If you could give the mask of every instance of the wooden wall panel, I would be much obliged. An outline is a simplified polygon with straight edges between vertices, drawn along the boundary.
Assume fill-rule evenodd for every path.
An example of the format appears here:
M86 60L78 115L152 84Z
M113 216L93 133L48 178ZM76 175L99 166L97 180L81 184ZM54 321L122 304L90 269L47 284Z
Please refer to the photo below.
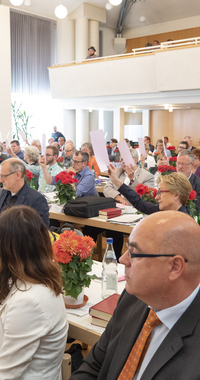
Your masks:
M151 42L152 44L155 39L159 41L160 43L163 42L167 41L169 39L177 40L181 39L185 39L189 38L198 37L200 36L200 27L195 27L197 28L193 28L176 31L169 32L160 34L145 36L137 38L127 39L127 53L131 53L133 49L145 47L146 43Z
M180 141L182 141L186 135L190 135L193 140L193 146L199 146L198 142L200 138L200 109L194 109L190 110L175 110L171 113L165 110L161 111L150 111L150 135L153 146L156 144L156 141L164 136L168 136L170 142L177 147Z

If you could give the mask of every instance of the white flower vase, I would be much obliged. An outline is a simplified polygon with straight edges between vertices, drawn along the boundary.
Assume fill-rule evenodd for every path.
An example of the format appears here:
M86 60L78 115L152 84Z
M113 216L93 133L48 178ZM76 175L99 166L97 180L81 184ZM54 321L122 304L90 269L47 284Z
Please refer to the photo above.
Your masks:
M78 295L77 299L74 298L69 295L64 295L64 299L66 307L69 308L77 308L83 306L84 300L84 288L83 288L81 293Z

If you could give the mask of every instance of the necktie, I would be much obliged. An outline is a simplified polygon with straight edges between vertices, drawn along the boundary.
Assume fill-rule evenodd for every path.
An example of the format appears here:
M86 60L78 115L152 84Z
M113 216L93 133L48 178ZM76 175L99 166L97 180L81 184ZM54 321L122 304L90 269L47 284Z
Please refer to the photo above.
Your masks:
M154 328L160 324L161 322L154 311L151 308L148 316L144 324L140 334L135 343L122 370L118 378L118 380L122 380L126 379L128 380L132 380L136 373L140 368L145 355L149 345L151 337L151 334Z

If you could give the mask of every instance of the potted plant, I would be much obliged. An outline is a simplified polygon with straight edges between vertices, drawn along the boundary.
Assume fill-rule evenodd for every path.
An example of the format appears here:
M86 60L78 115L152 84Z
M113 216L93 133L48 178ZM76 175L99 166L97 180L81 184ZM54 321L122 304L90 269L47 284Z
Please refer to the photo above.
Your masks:
M65 296L71 296L72 298L77 300L78 296L83 290L85 286L89 287L92 278L93 279L97 277L88 274L91 270L93 262L92 259L92 255L95 244L94 240L88 236L83 236L77 235L76 231L72 231L65 230L60 236L58 240L53 243L53 251L55 256L55 260L60 266L62 271L63 287L65 292ZM83 294L82 296L82 302L83 300ZM79 303L82 303L80 299Z
M56 195L54 197L56 200L57 203L58 201L61 205L66 203L67 201L72 199L76 197L76 191L74 187L72 186L73 184L78 182L78 180L74 178L75 173L71 171L67 173L66 171L63 171L61 172L55 176L55 179L56 183L54 191L56 192Z

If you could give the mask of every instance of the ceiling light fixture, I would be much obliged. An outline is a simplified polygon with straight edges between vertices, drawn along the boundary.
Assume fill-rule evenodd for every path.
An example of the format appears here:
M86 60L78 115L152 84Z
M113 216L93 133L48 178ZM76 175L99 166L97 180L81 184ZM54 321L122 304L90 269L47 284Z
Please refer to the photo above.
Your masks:
M169 104L165 104L164 109L167 110L169 109Z
M112 4L110 5L117 6L120 4L121 4L122 0L110 0L108 1Z
M94 110L91 109L89 109L89 113L90 113Z
M173 107L171 105L169 108L169 112L173 112Z
M23 0L10 0L11 4L13 4L15 6L20 6L23 2Z
M60 19L64 19L67 15L68 12L66 7L61 4L55 8L55 13L56 17Z
M108 2L105 7L106 7L107 10L111 10L113 7L113 5L109 2Z

